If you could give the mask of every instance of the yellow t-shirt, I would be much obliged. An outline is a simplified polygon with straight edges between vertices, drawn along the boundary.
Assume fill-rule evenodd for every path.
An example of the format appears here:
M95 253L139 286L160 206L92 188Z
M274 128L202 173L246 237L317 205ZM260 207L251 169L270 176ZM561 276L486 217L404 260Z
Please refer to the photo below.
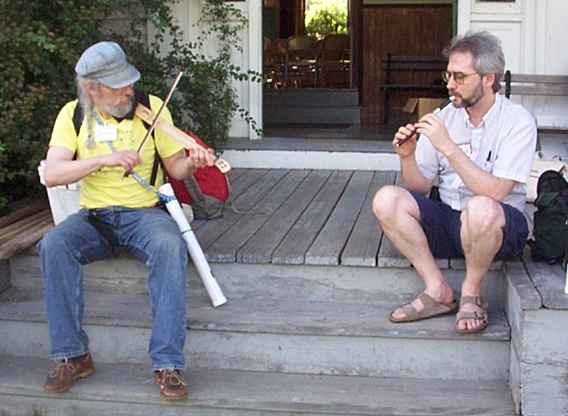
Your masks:
M120 165L113 167L105 167L83 178L80 183L80 205L88 209L115 206L138 208L154 206L158 201L157 195L144 188L130 176L123 178L124 170ZM77 138L72 120L75 107L79 103L75 100L66 104L60 111L54 125L50 142L50 146L62 146L75 153L78 160L91 158L112 153L111 149L107 143L96 141L94 148L87 148L86 144L88 135L86 123L84 120ZM161 158L167 158L180 151L183 147L158 129L154 129L154 139L149 137L140 152L142 162L133 169L149 182L155 154L155 145ZM98 120L106 126L114 126L117 132L110 135L116 138L111 142L116 150L136 150L146 133L146 129L141 119L135 116L131 119L124 119L119 122L113 118L104 119L98 114ZM150 103L152 110L160 108L162 101L157 97L149 95ZM160 117L171 123L173 118L165 107ZM162 183L160 173L155 186L157 187Z

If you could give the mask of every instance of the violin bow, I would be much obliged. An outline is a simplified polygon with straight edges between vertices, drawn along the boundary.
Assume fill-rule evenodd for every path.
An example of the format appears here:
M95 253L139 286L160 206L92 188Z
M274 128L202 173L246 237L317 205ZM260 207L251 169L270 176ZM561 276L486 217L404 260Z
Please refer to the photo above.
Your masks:
M170 100L183 74L183 71L180 71L173 83L166 97L162 103L153 120L150 126L142 140L137 150L138 154L154 130L156 126L162 111ZM125 172L123 177L127 177L129 174L129 172Z

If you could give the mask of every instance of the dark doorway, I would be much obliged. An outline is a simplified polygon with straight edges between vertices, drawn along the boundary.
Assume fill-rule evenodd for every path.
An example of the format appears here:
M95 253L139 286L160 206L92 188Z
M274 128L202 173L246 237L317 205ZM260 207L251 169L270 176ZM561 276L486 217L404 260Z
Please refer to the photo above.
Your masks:
M361 31L362 45L362 79L361 88L362 122L366 124L381 124L385 118L383 113L388 111L393 124L397 124L404 116L401 111L408 98L424 96L439 96L441 92L418 90L401 90L390 94L389 108L384 108L383 93L380 87L385 83L385 71L383 63L388 54L399 56L441 58L443 49L452 37L453 29L453 6L451 1L446 4L401 5L367 5L363 6ZM402 84L432 84L441 82L439 71L433 72L417 72L393 73L392 81Z
M339 34L330 33L318 38L309 33L310 25L305 23L307 0L264 0L263 17L264 54L263 59L264 82L263 115L265 133L289 127L298 135L302 129L317 128L318 134L328 128L359 132L380 131L389 131L393 126L381 126L384 111L393 112L393 123L400 121L400 111L408 98L426 95L419 91L409 91L393 94L388 109L383 108L383 95L380 87L384 78L382 61L387 54L423 56L440 56L443 48L452 37L455 18L455 1L450 0L442 5L439 1L417 5L393 4L388 5L379 0L346 0L346 32ZM400 82L412 82L418 77L439 77L439 73L408 76ZM327 59L324 44L328 38L330 49L335 49Z

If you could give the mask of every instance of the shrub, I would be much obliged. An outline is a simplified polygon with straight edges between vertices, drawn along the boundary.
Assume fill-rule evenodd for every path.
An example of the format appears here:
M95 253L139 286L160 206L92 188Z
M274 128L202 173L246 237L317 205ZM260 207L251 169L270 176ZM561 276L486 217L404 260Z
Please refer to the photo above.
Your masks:
M347 11L335 5L317 10L313 16L311 16L306 26L306 32L312 36L321 39L325 37L325 35L335 33L347 33Z
M0 0L0 24L4 28L0 33L0 46L4 56L0 63L0 174L0 209L9 202L43 191L37 180L36 166L45 155L53 124L61 105L75 97L74 66L82 51L95 42L102 40L115 40L122 45L130 60L143 75L136 87L164 98L174 77L182 67L189 75L183 78L169 107L179 127L193 130L209 144L221 151L227 139L232 117L238 110L246 119L247 113L238 106L236 93L231 85L232 80L260 80L259 73L245 72L230 64L231 45L239 45L238 33L247 22L237 9L222 0L206 0L200 25L202 29L199 39L190 44L182 43L182 31L175 23L167 3L162 0L51 0L28 0L25 5L11 0ZM217 55L211 58L204 55L200 49L210 36L218 36L221 46ZM154 24L156 36L148 42L147 22ZM255 129L254 120L247 119Z

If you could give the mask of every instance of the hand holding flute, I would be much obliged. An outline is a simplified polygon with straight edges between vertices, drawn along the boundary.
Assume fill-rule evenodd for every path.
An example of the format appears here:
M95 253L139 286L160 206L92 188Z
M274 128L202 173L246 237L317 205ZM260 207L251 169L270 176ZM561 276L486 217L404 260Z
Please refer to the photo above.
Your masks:
M430 137L429 132L431 133L433 127L438 127L439 119L433 116L440 112L444 108L451 103L454 97L449 97L448 99L441 103L442 104L431 113L424 116L416 123L409 123L406 125L399 128L394 137L393 144L400 157L405 157L413 154L416 146L416 142L418 135L424 133ZM401 145L406 144L405 147Z

